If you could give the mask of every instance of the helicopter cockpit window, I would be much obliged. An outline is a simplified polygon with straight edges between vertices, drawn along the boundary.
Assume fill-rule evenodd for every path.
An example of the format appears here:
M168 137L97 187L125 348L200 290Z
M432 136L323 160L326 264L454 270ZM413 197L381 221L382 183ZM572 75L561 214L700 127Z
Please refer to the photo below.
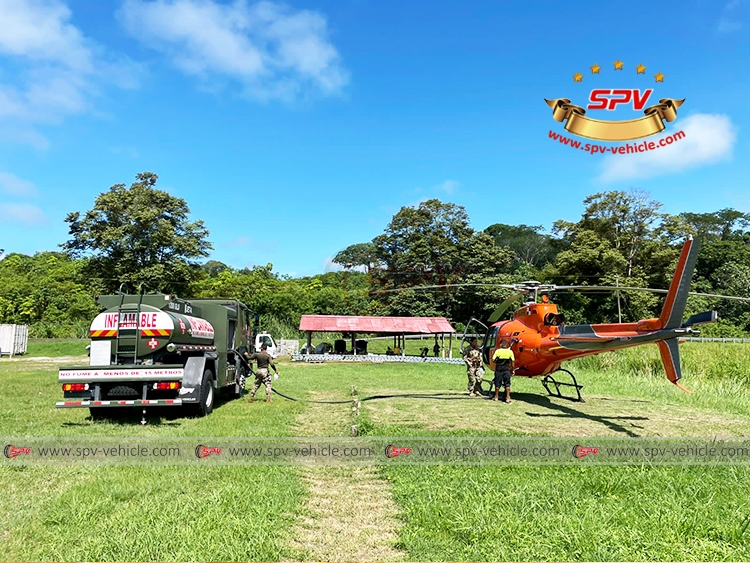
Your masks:
M565 319L563 314L548 313L544 318L544 324L547 326L559 326L565 323Z

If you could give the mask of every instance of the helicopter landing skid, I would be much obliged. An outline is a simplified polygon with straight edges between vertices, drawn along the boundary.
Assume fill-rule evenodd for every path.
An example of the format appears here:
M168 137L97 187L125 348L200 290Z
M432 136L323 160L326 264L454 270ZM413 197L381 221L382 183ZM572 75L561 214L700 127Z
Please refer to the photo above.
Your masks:
M581 395L580 391L583 387L583 385L578 384L574 375L568 370L562 368L557 370L557 372L564 372L571 376L572 382L562 382L558 381L550 374L546 375L542 380L542 384L545 388L550 396L555 396L562 398L573 400L583 403L585 402ZM560 386L575 388L577 395L577 399L574 397L570 397L563 395L560 391ZM549 385L552 384L555 386L555 393L551 392Z

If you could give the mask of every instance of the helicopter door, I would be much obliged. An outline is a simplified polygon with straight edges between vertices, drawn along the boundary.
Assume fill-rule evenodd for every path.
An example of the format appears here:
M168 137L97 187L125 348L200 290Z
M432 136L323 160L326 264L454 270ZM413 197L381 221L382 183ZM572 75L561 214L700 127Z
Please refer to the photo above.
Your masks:
M486 336L486 332L489 328L480 321L475 318L471 318L466 325L465 331L460 344L460 351L463 356L465 348L469 346L471 340L474 336L474 334L480 334L484 332ZM481 327L481 331L477 326L475 331L469 331L473 323L475 323Z
M493 326L491 330L490 330L485 334L485 338L482 345L483 358L486 364L490 365L490 354L491 350L495 347L497 341L497 337L501 326Z

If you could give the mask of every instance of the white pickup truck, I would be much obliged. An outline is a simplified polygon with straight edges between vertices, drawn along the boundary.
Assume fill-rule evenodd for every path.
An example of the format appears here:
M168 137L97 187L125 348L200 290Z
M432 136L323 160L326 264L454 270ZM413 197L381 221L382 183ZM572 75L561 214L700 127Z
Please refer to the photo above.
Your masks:
M260 333L256 335L255 342L255 350L260 351L263 344L267 345L267 352L274 358L278 358L278 348L272 336L268 333Z

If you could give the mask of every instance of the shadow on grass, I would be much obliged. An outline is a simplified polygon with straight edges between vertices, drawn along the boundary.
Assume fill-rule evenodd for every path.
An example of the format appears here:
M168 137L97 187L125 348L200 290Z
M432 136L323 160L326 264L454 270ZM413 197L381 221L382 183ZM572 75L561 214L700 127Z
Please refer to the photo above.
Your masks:
M592 415L562 404L555 403L547 396L525 393L515 393L512 397L514 401L524 402L531 405L535 405L553 411L558 411L558 413L540 413L526 412L526 415L533 418L551 417L575 419L584 419L601 424L614 431L628 435L630 437L637 437L640 435L615 421L640 421L651 420L647 417L643 416L602 416Z
M114 407L112 411L100 419L94 419L90 414L84 422L66 422L61 425L64 427L89 427L93 423L104 422L121 426L140 426L142 419L142 408ZM146 407L146 425L154 426L179 427L184 419L200 418L191 412L184 405L175 407ZM226 404L234 400L229 397L220 396L216 394L212 414L218 411Z

